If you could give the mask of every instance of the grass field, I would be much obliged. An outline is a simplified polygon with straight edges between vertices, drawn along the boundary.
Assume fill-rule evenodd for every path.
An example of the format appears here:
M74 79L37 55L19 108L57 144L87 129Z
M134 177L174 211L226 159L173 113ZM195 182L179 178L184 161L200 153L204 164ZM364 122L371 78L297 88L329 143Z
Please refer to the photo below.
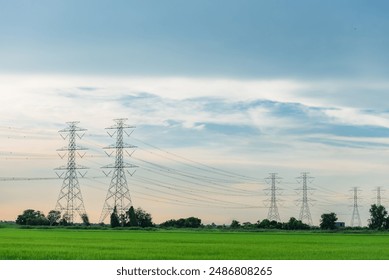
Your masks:
M85 230L63 229L34 229L0 228L0 259L16 260L21 259L70 260L127 259L155 260L164 259L170 260L181 259L203 259L222 260L235 259L240 260L259 259L282 260L338 260L342 259L355 260L376 260L380 259L389 260L389 234L314 233L292 232L234 232L184 231L138 231L116 230Z

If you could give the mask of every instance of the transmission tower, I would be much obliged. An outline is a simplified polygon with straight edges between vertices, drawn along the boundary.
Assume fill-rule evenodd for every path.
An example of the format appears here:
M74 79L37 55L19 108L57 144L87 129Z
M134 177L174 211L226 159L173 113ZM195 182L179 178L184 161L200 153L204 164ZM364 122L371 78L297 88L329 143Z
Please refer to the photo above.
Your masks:
M111 138L116 136L116 143L103 149L115 149L110 153L106 152L108 156L112 156L115 151L115 163L102 167L108 169L112 169L108 172L104 172L107 177L112 173L112 177L105 201L100 218L100 222L104 222L104 221L108 215L112 214L115 207L118 215L125 214L132 205L132 203L126 177L126 172L132 176L135 171L131 173L127 170L130 168L135 168L138 166L124 162L124 151L129 156L133 155L126 150L136 148L135 146L124 143L123 139L124 135L130 136L135 127L125 124L126 119L115 119L116 124L106 129ZM132 129L131 133L126 132ZM110 133L111 129L115 132Z
M381 206L382 204L382 196L381 196L383 189L382 191L382 187L378 187L374 190L376 193L376 204L377 206Z
M64 154L58 153L63 160L67 153L68 157L67 165L56 168L56 173L63 181L56 205L55 210L60 211L62 214L64 219L69 223L73 223L75 220L75 214L78 213L83 221L83 217L86 213L80 187L77 175L78 174L83 178L87 172L82 173L77 170L88 168L76 164L76 159L77 155L82 158L85 154L81 154L79 150L86 150L85 148L81 147L76 144L76 138L82 138L86 129L80 128L76 125L80 122L67 122L68 128L59 131L59 133L64 140L68 139L68 145L56 151L60 152L64 152Z
M270 176L265 180L271 180L271 183L269 182L271 185L270 191L271 191L270 205L268 213L267 219L271 221L274 220L278 222L281 222L280 216L278 211L277 202L277 191L281 189L277 188L276 183L279 183L281 178L277 176L277 173L270 173Z
M307 224L312 225L312 219L309 207L309 201L311 201L308 197L308 190L313 190L313 188L309 188L308 185L308 180L314 178L308 176L309 172L303 172L300 177L296 178L302 181L302 189L298 189L298 190L302 190L302 199L298 201L301 202L301 207L299 216L299 220L303 222L306 221Z
M353 202L354 200L353 207L353 211L352 215L351 224L352 227L356 226L360 227L361 225L361 221L359 213L358 199L358 195L359 189L356 187L355 187L352 189L353 193Z

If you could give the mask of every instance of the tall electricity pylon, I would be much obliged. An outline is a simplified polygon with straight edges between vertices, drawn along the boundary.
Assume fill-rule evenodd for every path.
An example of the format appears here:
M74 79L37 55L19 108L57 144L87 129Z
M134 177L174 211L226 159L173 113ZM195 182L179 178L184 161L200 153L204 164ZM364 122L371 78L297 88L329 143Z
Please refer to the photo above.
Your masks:
M353 193L353 202L354 200L353 206L353 210L352 217L350 225L353 227L356 226L360 227L361 225L361 221L359 213L358 198L358 193L359 189L356 187L355 187L352 189Z
M309 188L307 183L308 179L313 179L313 177L309 177L308 174L310 173L306 172L302 172L300 177L296 178L302 181L302 189L298 189L298 190L302 190L302 199L301 199L297 201L301 202L301 207L299 216L299 220L303 222L305 221L308 225L313 225L309 205L309 201L311 201L312 200L308 198L308 190L313 190L313 188Z
M126 172L132 176L135 171L131 173L127 170L130 168L135 168L138 166L124 162L124 151L129 156L133 155L126 150L136 148L136 146L125 144L123 140L124 133L129 137L135 127L125 124L126 119L115 119L116 124L106 129L111 138L116 135L116 143L103 149L115 149L115 163L102 167L111 170L107 173L103 171L106 176L108 176L113 173L111 182L107 194L100 218L100 222L103 222L113 211L115 207L118 215L125 214L132 205L132 203L126 177ZM106 152L108 156L112 156L114 152L110 153ZM114 132L110 134L109 130L114 130ZM126 132L131 129L131 133Z
M270 173L270 176L265 179L270 180L271 180L271 186L270 190L271 192L270 205L268 213L267 219L271 221L274 220L278 222L281 222L280 216L278 211L277 202L277 191L281 189L277 188L276 183L278 183L281 178L277 176L277 173Z
M382 198L381 194L382 190L382 187L378 187L374 190L376 193L376 204L377 206L381 206L382 204Z
M68 164L55 169L59 178L63 178L63 183L56 204L55 210L60 211L64 218L68 223L72 223L76 220L75 213L79 214L82 220L86 213L80 187L77 175L78 174L83 178L87 172L82 173L77 170L88 168L76 164L76 156L78 155L82 158L85 154L80 154L79 150L86 150L85 148L81 147L76 144L76 138L82 138L86 129L80 128L76 125L80 122L67 122L68 128L59 131L59 133L64 140L68 139L68 145L58 150L60 152L66 152L63 155L59 154L62 159L68 154Z

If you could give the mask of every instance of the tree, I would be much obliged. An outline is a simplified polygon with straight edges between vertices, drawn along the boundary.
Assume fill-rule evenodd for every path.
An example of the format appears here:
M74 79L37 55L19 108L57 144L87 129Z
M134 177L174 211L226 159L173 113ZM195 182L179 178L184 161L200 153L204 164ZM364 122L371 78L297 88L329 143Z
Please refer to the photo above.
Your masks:
M128 221L128 226L132 227L137 226L138 226L138 222L137 220L135 211L133 206L131 206L128 211L127 213L129 222Z
M384 226L383 224L384 229L388 230L389 228L389 217L388 215L385 219Z
M255 226L250 222L245 222L242 224L243 228L248 229L252 228Z
M23 214L17 216L16 223L20 225L49 225L49 222L45 215L39 211L36 211L32 209L26 209L28 210L24 210Z
M160 224L160 227L177 227L177 221L173 219L169 219L171 220L168 220Z
M117 210L116 206L115 206L113 211L110 217L110 223L112 228L119 227L121 225L119 219L117 212Z
M270 228L270 220L266 219L263 220L258 223L258 228Z
M194 217L190 217L188 218L181 218L177 220L171 219L164 222L159 225L162 227L166 227L185 228L197 228L201 227L201 219Z
M127 213L123 214L125 213L120 214L118 215L119 223L121 227L127 226L129 223L129 221Z
M59 223L62 226L66 226L71 225L71 218L69 214L65 213L60 220Z
M87 214L85 213L81 215L81 219L82 219L84 225L86 226L90 226L89 218Z
M47 221L48 220L50 225L52 226L54 225L58 225L61 218L61 213L60 211L52 210L48 213L47 217Z
M146 211L139 207L139 208L136 209L135 212L136 219L138 223L138 226L143 227L153 227L152 218L151 214L146 212Z
M300 220L295 219L297 218L291 217L288 222L284 224L284 228L288 230L302 230L309 229L310 227L309 225L305 224Z
M320 227L321 229L330 230L336 229L336 222L338 219L335 213L330 213L328 214L322 214L321 216L321 220Z
M369 219L369 228L377 230L381 229L385 227L386 227L386 220L388 212L386 211L384 206L380 205L378 206L375 204L373 204L369 210L371 219Z
M190 217L185 219L185 227L190 228L199 228L201 225L201 219L194 217Z
M235 228L233 229L237 228L241 228L239 227L241 226L239 221L235 220L232 220L230 227L231 228Z

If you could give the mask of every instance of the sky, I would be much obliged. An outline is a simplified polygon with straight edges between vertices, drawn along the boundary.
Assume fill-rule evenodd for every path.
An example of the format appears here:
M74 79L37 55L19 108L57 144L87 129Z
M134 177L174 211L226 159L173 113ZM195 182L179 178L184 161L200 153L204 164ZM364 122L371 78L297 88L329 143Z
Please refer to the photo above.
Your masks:
M314 224L318 224L322 213L336 212L340 220L350 224L352 213L352 188L359 187L359 211L363 225L367 224L369 206L376 202L374 188L382 187L382 204L386 203L385 187L388 181L389 111L388 53L389 3L382 1L183 1L0 1L0 177L55 178L54 168L67 163L57 155L57 150L67 144L58 133L70 121L80 121L79 126L89 130L78 144L88 148L87 157L77 160L89 168L87 179L79 178L86 209L93 223L98 221L111 178L101 178L101 167L113 161L104 154L102 148L114 142L104 130L114 124L113 119L124 118L137 127L126 141L138 147L132 157L125 160L139 166L134 176L128 179L133 204L150 212L157 223L173 218L197 216L205 223L229 224L232 219L253 222L267 218L269 203L269 173L278 173L278 208L282 221L299 216L301 192L300 172L308 172L313 178L309 180L310 208ZM13 220L25 209L32 208L46 213L54 208L62 180L54 180L4 181L0 182L0 220Z

